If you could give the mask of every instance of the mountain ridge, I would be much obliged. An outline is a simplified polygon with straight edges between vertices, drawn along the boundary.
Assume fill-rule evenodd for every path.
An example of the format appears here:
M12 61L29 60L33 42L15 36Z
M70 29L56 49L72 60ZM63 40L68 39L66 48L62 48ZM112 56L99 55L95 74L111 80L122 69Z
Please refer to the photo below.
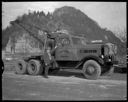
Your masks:
M119 53L123 53L125 52L121 50L120 47L125 47L124 43L121 42L119 38L116 37L112 31L102 28L101 28L97 22L90 18L85 14L81 11L80 10L73 7L67 6L65 6L60 8L54 9L56 10L52 13L53 14L49 13L45 15L43 11L39 12L29 12L29 14L25 14L19 17L17 17L17 19L26 24L35 25L39 27L41 29L46 29L50 31L53 31L57 29L64 29L68 31L69 33L74 35L86 37L86 39L95 40L102 40L105 42L110 42L115 44L119 47L118 52ZM14 26L11 25L11 26L6 29L3 31L2 30L2 35L7 35L11 37L13 34L13 32L20 31L17 29L21 29L19 30L22 31L21 28ZM7 40L7 38L8 37L2 36L2 45L5 46L6 46L7 41L6 40L5 44L3 38L5 37L6 39ZM31 32L32 31L35 33L39 33L33 28L31 28ZM3 34L3 32L6 33L7 34ZM14 36L18 36L20 35L16 35Z

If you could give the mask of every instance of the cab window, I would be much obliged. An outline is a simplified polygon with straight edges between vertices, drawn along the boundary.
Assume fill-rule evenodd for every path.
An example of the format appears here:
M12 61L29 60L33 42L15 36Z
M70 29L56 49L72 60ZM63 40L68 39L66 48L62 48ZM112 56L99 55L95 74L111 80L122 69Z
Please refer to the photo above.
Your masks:
M77 37L72 37L73 44L76 45L86 45L86 43L84 39L76 38Z
M73 37L72 38L73 44L77 45L81 44L81 42L79 38Z
M87 45L86 41L84 40L86 39L82 39L81 41L83 45Z

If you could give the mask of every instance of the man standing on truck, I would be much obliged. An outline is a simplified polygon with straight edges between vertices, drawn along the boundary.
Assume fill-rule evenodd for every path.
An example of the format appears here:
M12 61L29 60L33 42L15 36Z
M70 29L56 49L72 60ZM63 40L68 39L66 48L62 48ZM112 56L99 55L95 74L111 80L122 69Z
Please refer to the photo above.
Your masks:
M52 63L56 63L55 60L55 50L58 49L56 48L62 44L60 44L56 45L52 50L52 47L51 46L47 46L44 53L44 59L45 65L44 69L45 67L44 73L44 77L47 78L48 78L48 74L49 68L50 68Z
M60 46L61 44L57 44L56 39L57 38L57 34L54 35L47 35L47 38L46 39L47 39L47 42L46 42L47 44L46 44L46 47L44 51L44 63L45 63L45 67L44 67L44 76L45 78L48 78L48 72L50 67L50 68L52 63L56 63L56 61L55 61L55 51L59 45ZM50 40L49 42L48 39ZM54 45L54 48L53 48ZM47 38L49 38L47 39ZM48 34L48 33L47 33ZM51 41L51 42L50 41Z
M48 78L48 72L50 67L51 61L51 53L50 52L51 48L49 47L48 46L45 50L44 55L44 61L45 65L44 70L44 77L47 78Z

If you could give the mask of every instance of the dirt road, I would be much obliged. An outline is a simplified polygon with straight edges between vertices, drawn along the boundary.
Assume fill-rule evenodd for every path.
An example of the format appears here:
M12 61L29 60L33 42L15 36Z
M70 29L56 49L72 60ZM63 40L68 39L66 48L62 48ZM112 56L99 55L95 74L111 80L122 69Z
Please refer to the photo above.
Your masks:
M116 73L111 76L102 76L97 80L88 80L81 77L80 73L77 73L77 76L75 73L71 72L60 71L56 76L54 75L50 75L48 79L46 79L42 76L36 76L22 75L18 75L16 74L12 71L6 71L3 73L2 86L2 96L3 100L126 100L127 92L126 74L122 74Z

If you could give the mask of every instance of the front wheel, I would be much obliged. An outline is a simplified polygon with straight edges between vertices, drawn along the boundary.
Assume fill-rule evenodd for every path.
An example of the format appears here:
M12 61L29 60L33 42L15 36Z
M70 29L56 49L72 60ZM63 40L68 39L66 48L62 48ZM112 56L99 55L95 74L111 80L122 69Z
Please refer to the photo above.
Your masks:
M83 70L82 68L83 72L83 74L85 77L85 78L89 79L94 80L98 79L101 74L101 67L96 61L92 60L89 60L85 62L83 66Z

